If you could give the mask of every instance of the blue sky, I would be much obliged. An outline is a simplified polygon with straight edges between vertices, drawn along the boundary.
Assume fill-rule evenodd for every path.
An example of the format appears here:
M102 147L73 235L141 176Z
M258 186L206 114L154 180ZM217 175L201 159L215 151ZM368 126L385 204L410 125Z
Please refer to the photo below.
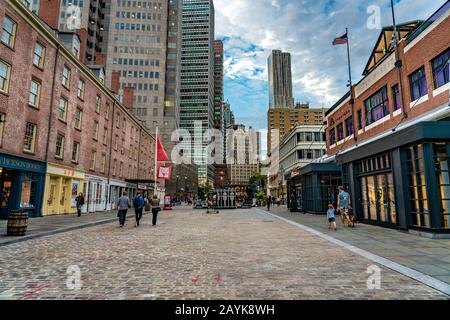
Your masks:
M345 28L349 27L352 65L352 76L355 82L361 80L361 75L381 29L377 29L373 19L373 6L380 9L380 26L392 25L390 0L214 0L216 12L216 38L224 40L225 95L237 117L237 121L258 129L265 129L267 125L268 91L267 59L271 50L278 49L292 53L292 63L294 98L298 102L309 102L312 107L330 107L347 91L346 85L348 78L346 51L345 46L332 46L331 43L334 38L345 33ZM445 0L396 0L397 23L427 18L443 4Z

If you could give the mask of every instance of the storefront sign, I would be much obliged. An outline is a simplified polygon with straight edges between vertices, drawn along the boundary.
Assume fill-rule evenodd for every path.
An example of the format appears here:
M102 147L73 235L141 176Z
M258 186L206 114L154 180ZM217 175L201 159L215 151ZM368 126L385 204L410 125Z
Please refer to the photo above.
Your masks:
M54 175L63 176L63 177L72 178L83 180L84 180L85 176L85 174L84 173L73 169L55 166L49 164L47 169L47 173Z
M40 173L45 173L46 168L44 163L40 163L35 161L24 159L16 157L3 154L0 154L0 167L11 169L27 171L35 172Z

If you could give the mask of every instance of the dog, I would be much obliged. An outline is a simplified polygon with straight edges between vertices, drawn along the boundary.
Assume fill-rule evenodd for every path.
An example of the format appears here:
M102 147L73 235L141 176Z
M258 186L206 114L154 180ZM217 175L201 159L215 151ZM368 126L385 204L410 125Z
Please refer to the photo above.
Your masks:
M350 211L349 209L340 209L340 211L342 223L345 227L345 223L347 222L347 226L355 228L355 223L356 225L357 221L354 215Z

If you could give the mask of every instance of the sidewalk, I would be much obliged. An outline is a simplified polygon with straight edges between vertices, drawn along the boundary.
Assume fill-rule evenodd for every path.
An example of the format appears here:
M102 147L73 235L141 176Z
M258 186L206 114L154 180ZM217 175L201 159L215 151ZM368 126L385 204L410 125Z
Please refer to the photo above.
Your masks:
M117 220L117 210L112 211L91 213L84 214L80 217L75 214L58 215L35 218L28 218L28 226L26 235L21 237L9 236L6 235L7 231L7 220L0 220L0 246L12 243L24 241L35 238L73 230L80 229L100 224L111 222ZM128 218L132 215L134 216L134 210L130 209L128 213Z
M337 219L338 231L330 230L329 231L325 216L320 216L298 213L290 213L284 205L280 207L272 207L270 212L284 218L301 224L314 229L334 238L395 262L402 265L418 271L437 279L450 284L450 240L446 239L430 239L421 237L400 231L381 227L363 224L358 224L355 229L343 227L340 218ZM260 208L265 210L268 208Z

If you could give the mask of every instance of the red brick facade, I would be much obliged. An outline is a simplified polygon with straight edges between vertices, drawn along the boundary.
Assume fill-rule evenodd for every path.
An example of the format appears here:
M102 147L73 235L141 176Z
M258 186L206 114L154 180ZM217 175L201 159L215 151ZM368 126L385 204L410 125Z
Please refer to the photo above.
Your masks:
M122 180L135 179L153 179L152 173L154 150L154 139L140 123L84 65L74 59L64 47L29 13L24 10L19 14L4 0L0 0L0 23L6 15L17 23L15 44L12 49L0 42L0 59L10 65L11 69L8 94L0 93L0 112L5 114L4 132L0 152L52 163L97 176ZM25 131L27 121L37 125L37 129L34 154L23 151ZM31 79L38 81L41 85L39 109L28 105ZM39 68L33 65L34 46L37 41L45 47L45 58L43 67ZM56 155L56 142L58 134L64 137L64 151L62 157ZM65 119L61 119L59 106L61 97L68 102ZM66 88L62 83L64 66L70 70L70 85ZM80 146L78 161L72 161L73 142L78 142ZM112 171L113 159L123 163L122 173L119 172L119 164L115 176ZM81 129L75 128L77 108L82 111ZM78 80L84 81L84 98L78 97ZM95 168L91 168L91 160L92 152L96 152ZM107 160L103 167L102 158L103 154ZM117 136L117 148L114 144ZM16 4L20 8L22 4Z
M399 56L403 63L401 71L405 108L408 118L402 120L403 116L401 111L393 112L394 100L392 87L399 83L397 70L393 65L395 61L395 53L393 52L378 66L369 73L357 84L353 88L354 98L354 116L353 123L355 130L355 135L359 143L395 127L400 123L404 123L449 102L449 95L448 90L436 90L433 80L431 61L450 47L450 40L448 30L450 30L450 18L447 13L443 19L425 29L419 36L410 43L406 44L406 39L402 39L399 44ZM347 134L344 121L353 115L349 98L332 110L327 115L328 126L326 130L327 136L327 153L333 155L355 145L355 138ZM390 116L373 123L370 127L366 127L365 122L366 116L365 101L386 85L389 102ZM428 92L427 101L412 104L409 76L423 65L425 69ZM345 139L339 142L336 126L343 123ZM385 67L390 70L375 81L371 81L370 77L374 77L376 73ZM337 144L330 145L330 134L331 130L335 130ZM358 128L358 109L362 114L362 128ZM370 84L366 89L364 81Z

